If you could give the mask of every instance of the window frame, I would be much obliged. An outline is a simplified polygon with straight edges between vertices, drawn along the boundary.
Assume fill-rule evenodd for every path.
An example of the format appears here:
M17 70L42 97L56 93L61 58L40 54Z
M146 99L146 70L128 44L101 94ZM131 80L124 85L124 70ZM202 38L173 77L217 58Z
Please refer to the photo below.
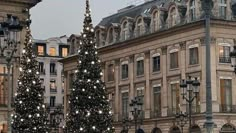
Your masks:
M169 60L170 58L169 62L170 60L170 69L175 69L179 68L179 53L178 49L174 49L170 51L169 56L170 54ZM175 63L176 63L176 65L172 64ZM174 60L177 59L176 61ZM178 55L175 55L176 54Z
M124 80L129 78L129 68L128 61L125 61L121 63L121 79ZM122 69L126 66L127 66L126 69ZM124 70L125 70L125 71L124 72ZM126 72L126 70L127 70L127 71ZM124 73L125 72L127 73ZM125 75L127 76L124 76Z

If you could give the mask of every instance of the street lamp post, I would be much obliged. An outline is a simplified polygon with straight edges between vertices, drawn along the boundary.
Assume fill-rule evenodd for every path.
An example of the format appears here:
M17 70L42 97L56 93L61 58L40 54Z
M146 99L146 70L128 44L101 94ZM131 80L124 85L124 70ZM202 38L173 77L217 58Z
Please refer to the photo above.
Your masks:
M8 83L8 133L11 133L11 105L12 91L10 79L11 62L14 57L14 55L17 50L18 45L20 44L19 37L19 33L22 29L22 27L19 22L19 19L15 16L8 14L7 16L7 20L4 22L0 23L1 27L0 28L0 41L1 57L4 57L6 61L7 69L8 77L7 75ZM6 97L6 91L5 89L5 94L4 94Z
M126 118L123 118L122 122L122 126L123 128L121 132L122 133L128 133L129 127L130 119Z
M182 113L182 110L181 112L176 114L176 119L177 123L181 128L181 132L183 133L183 128L184 126L187 122L187 114L186 113Z
M191 117L192 113L192 104L194 100L198 96L199 92L199 89L200 83L197 79L196 77L193 81L191 78L191 77L190 75L188 80L185 80L183 79L180 84L180 88L182 88L182 92L181 93L183 100L187 100L185 101L187 102L189 106L188 105L189 111L188 110L189 119L189 132L191 133L191 119L192 115Z
M135 132L137 132L137 127L139 115L142 113L142 107L143 103L141 101L139 97L134 97L136 98L132 99L130 105L131 109L131 113L132 113L135 126Z

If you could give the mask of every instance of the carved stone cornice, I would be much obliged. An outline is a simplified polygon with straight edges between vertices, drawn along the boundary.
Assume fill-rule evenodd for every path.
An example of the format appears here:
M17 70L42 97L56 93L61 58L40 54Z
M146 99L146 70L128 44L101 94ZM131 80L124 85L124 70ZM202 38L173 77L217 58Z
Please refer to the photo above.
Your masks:
M181 42L179 43L180 45L181 50L186 50L186 41Z
M162 48L161 46L162 54L162 55L166 55L167 53L167 46L163 46Z

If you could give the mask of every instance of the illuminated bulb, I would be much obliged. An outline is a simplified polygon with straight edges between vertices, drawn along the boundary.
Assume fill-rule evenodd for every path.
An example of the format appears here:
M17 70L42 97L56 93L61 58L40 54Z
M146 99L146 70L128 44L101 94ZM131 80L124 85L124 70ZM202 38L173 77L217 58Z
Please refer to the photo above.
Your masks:
M99 83L99 80L95 81L98 83Z
M78 50L78 53L80 53L80 50ZM80 41L80 43L81 43L81 42Z
M99 63L102 61L98 60Z
M29 92L29 89L27 87L26 91Z
M11 114L11 118L12 117L15 115Z
M74 87L72 90L73 91L75 91Z
M85 54L87 55L88 53L86 50Z
M38 128L34 127L34 131L35 130Z
M100 75L102 76L103 74L101 71Z
M22 104L22 101L19 101L20 104Z
M107 130L109 131L110 129L108 126Z
M87 116L90 116L90 112L89 113L88 111Z
M38 94L39 97L41 97L41 94Z
M19 71L22 71L23 70L22 67L19 67Z
M30 62L32 60L28 59L27 62Z
M102 111L100 109L99 114L102 114Z
M45 105L42 105L43 108L45 108Z
M94 86L94 90L95 89L98 87Z
M81 61L78 62L81 63Z
M78 114L78 111L76 111L76 114Z
M40 117L39 113L38 115L37 113L37 117Z
M80 128L80 131L84 130L82 129L84 128Z
M95 129L95 126L91 127L94 129Z
M87 97L90 99L91 99L91 96Z
M81 46L82 45L82 41L80 41ZM81 31L81 33L82 33L82 32ZM79 51L80 51L80 50L79 49Z
M92 27L91 32L94 32L94 29Z
M22 53L25 53L26 52L24 48L22 51Z
M31 116L33 115L29 115L29 118L33 117Z
M14 117L15 118L17 118L16 114Z
M105 87L102 88L105 90Z
M37 109L40 109L39 105L38 107L37 105Z
M78 100L78 97L75 98Z
M78 73L78 70L75 70L75 73Z
M86 14L87 18L89 15L87 12Z
M97 54L97 51L94 53Z
M94 60L93 62L92 60L91 64L95 64Z
M21 119L22 122L25 120Z
M38 75L39 73L37 70L36 74Z
M89 30L89 27L86 27L86 30Z
M36 82L34 81L31 82L34 84L36 84Z
M94 47L97 48L97 46Z
M23 84L21 83L23 82L19 82L19 85Z
M86 89L82 89L83 93L85 90Z
M110 112L109 110L109 114L112 114L111 110Z
M87 70L85 68L84 72L87 73Z
M89 82L92 80L88 79L88 83Z
M30 73L33 71L30 69L27 71Z
M15 93L15 97L16 96L19 94Z
M86 34L83 34L83 37L86 37Z

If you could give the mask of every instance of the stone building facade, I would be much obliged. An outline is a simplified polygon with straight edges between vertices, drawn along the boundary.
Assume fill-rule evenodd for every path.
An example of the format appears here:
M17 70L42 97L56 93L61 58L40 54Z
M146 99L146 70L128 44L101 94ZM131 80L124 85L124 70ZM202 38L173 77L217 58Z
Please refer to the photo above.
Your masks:
M206 68L205 24L201 2L200 0L173 1L163 0L151 0L137 6L129 6L120 10L116 14L103 18L95 28L96 39L99 55L102 62L104 76L103 79L105 82L114 116L114 124L117 133L121 132L123 127L122 122L122 118L127 117L132 118L129 105L130 101L136 96L143 97L143 119L140 127L146 132L161 133L173 133L180 132L180 128L175 119L175 114L181 111L185 112L187 109L185 100L181 98L180 80L189 77L197 77L200 82L200 92L193 105L192 127L191 128L195 133L205 132L204 124L205 120L206 102ZM236 2L232 0L214 0L210 30L211 38L211 75L212 97L213 120L216 125L214 132L236 132L236 115L235 82L236 76L231 66L229 54L232 49L236 44ZM76 51L71 50L72 55L60 61L64 64L65 84L65 113L67 109L68 98L70 94L71 80L75 71L77 63ZM131 125L129 132L134 133L134 125ZM184 128L184 133L188 131L188 123ZM71 37L80 42L79 37ZM79 48L79 43L74 43L75 47Z
M12 92L14 93L16 86L18 75L19 58L15 58L17 59L12 61L12 68L10 72L11 73L11 77L10 81L7 81L7 74L6 61L4 57L0 59L0 132L7 132L7 125L8 115L7 117L8 107L7 109L8 102L7 97L8 99L8 91L9 85L8 87L8 82L12 82L10 88L13 88ZM27 19L29 15L28 12L25 12L25 9L29 9L33 7L38 4L42 0L0 0L0 22L4 22L7 18L7 14L11 14L12 16L16 16L20 21L24 23L26 19ZM24 44L26 30L24 29L26 27L23 27L23 29L21 33L20 34L20 40L21 44L17 48L16 56L19 57L19 56L21 52L21 48L23 47L23 42ZM3 41L1 38L0 42L1 40L1 46L3 45ZM1 30L1 25L0 28Z
M68 36L62 36L60 37L56 37L50 38L46 40L34 40L34 45L35 51L38 56L37 59L39 63L40 80L45 91L44 96L45 97L44 102L45 103L48 110L49 115L50 123L53 127L55 123L53 123L56 119L56 115L60 116L60 123L58 123L60 128L62 128L63 119L64 113L63 115L64 97L64 81L63 68L62 64L57 61L64 58L69 55L69 46L67 43ZM61 112L61 114L57 114L54 112L59 111Z

